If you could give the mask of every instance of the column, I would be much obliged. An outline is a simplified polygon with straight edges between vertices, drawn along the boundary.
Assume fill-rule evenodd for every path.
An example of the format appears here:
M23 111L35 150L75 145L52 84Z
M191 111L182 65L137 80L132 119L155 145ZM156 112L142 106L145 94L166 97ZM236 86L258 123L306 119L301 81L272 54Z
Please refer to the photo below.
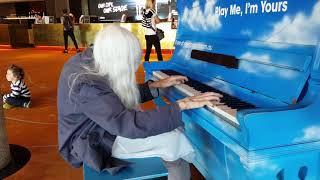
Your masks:
M5 125L4 116L2 108L2 103L0 103L1 107L0 108L0 170L7 166L8 164L11 160L10 150L7 137L7 133Z

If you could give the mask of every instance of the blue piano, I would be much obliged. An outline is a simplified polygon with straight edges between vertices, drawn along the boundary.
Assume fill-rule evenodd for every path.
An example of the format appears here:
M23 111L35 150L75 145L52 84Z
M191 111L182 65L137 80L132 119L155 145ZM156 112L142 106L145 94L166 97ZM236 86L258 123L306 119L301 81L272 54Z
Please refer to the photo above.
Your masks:
M168 100L172 102L197 92L213 91L223 95L221 103L214 106L184 111L185 133L195 148L196 154L193 163L206 179L224 180L229 179L240 180L244 179L311 180L320 180L320 29L320 0L290 0L284 1L278 0L239 0L235 1L225 0L178 0L179 23L175 43L175 50L171 59L166 62L159 62L145 63L146 79L157 79L174 74L181 74L188 77L189 81L184 85L169 88L162 91L163 96L155 100L156 104L160 106L165 104Z

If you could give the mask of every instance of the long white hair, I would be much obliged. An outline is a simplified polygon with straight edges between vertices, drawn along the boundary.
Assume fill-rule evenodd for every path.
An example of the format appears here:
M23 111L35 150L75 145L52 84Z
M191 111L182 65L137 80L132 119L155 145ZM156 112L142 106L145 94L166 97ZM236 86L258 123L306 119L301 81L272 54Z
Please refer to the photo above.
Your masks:
M132 33L125 29L117 25L108 25L96 35L93 52L94 58L94 69L100 76L107 77L110 86L120 99L121 101L126 107L131 109L136 107L139 103L140 96L139 91L137 87L135 73L141 61L141 50L139 42L137 38Z

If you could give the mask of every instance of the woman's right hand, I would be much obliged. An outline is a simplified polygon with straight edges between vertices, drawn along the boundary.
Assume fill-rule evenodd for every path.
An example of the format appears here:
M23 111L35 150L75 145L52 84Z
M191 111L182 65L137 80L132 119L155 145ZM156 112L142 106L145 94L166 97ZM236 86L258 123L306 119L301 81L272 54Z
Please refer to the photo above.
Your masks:
M183 99L177 101L177 103L181 110L192 109L198 108L202 107L206 105L211 106L213 105L212 101L220 101L220 99L222 96L222 95L212 92L208 92L204 93L194 96L187 97Z

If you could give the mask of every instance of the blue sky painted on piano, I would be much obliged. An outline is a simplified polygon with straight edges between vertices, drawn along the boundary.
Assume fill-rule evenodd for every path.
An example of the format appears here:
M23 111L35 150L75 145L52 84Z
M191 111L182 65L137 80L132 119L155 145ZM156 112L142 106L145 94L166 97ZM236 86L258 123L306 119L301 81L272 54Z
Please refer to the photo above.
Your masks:
M207 33L225 36L231 36L239 38L246 38L271 42L282 42L302 44L308 44L315 45L320 36L320 1L314 0L303 1L299 0L278 1L242 0L233 1L227 0L221 0L189 1L184 0L178 5L183 5L181 14L182 21L179 22L184 26L186 31L191 31L200 32L204 35ZM230 5L240 6L242 13L231 15ZM274 3L273 6L279 8L274 12L266 12L269 6L266 3ZM257 9L250 14L250 6L245 3L249 2L251 6L256 5ZM222 12L222 8L228 8L227 14ZM284 7L284 2L287 2ZM245 12L247 8L247 14Z
M206 0L198 1L182 0L178 2L178 9L181 16L181 20L179 26L179 35L177 35L176 45L185 47L178 49L178 55L187 60L190 59L190 53L192 49L215 51L215 47L208 39L208 37L223 37L239 39L248 39L247 44L251 46L261 46L260 41L269 42L270 48L281 49L289 49L291 44L312 45L316 45L320 38L320 1L314 0L310 0L302 2L299 0L277 1L243 0L232 1L228 0ZM274 72L283 78L292 79L296 78L297 74L295 71L287 71L284 73L275 67L265 66L253 66L252 63L241 62L240 68L251 74L267 75ZM244 51L240 53L240 49L236 57L242 59L246 59L260 62L265 64L274 63L273 54L261 53L250 51ZM230 8L234 5L240 6L242 14L231 14ZM268 2L273 3L273 6L279 8L274 12L266 12ZM248 1L252 5L257 5L256 13L250 13L250 7L246 9ZM184 36L187 34L193 34L198 38L188 41ZM286 59L276 61L276 64L287 65ZM224 8L228 8L228 13L223 14L220 10ZM300 63L299 67L302 67L303 62ZM247 14L244 13L247 9Z
M177 59L190 60L190 53L192 49L195 49L215 52L215 44L208 40L211 37L216 37L240 39L246 39L249 46L261 46L260 41L267 42L271 49L290 50L291 45L301 45L306 48L300 51L307 54L311 54L308 49L309 45L315 46L320 41L320 0L309 0L305 1L297 0L289 0L285 1L277 0L270 1L258 0L239 0L235 1L225 0L178 0L178 10L180 15L179 28L176 41ZM294 70L281 71L279 67L262 66L257 66L249 62L241 62L239 70L259 76L268 76L272 74L276 80L279 77L290 80L294 83L294 81L299 79L300 73ZM242 53L237 55L238 58L243 59L255 60L259 61L263 64L273 63L286 65L292 63L284 62L289 60L285 59L274 62L276 56L271 53L262 53L251 51L244 51L238 50ZM315 125L306 127L296 134L296 138L292 139L293 142L305 141L317 139L320 139L320 126ZM257 9L256 13L249 13L245 14L246 6L248 2L252 5L256 5ZM274 6L280 7L274 12L266 13L267 3L274 3ZM230 12L231 5L240 6L240 11L231 15ZM296 65L296 67L303 67L303 63ZM253 7L249 6L248 12ZM293 89L299 87L294 85ZM227 89L232 89L229 87L224 87ZM206 71L201 72L206 74ZM199 62L192 62L195 64Z

